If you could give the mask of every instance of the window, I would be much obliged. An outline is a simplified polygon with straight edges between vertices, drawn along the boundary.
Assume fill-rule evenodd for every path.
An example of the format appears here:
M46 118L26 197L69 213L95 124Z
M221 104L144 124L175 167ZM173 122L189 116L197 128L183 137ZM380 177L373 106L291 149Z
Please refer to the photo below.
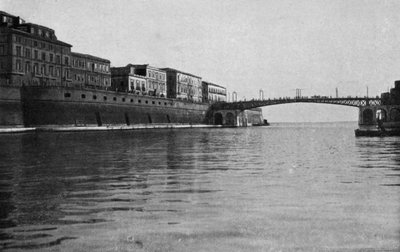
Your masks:
M38 59L38 51L36 50L34 50L34 59Z
M97 98L97 96L95 95L93 95L93 99L96 100Z
M85 94L81 94L81 98L84 99L86 98L86 95Z
M65 57L65 65L69 65L69 58L67 57Z
M20 59L19 59L17 60L16 61L16 68L18 71L22 71L22 64Z
M71 93L64 93L64 97L67 98L71 97Z
M34 47L37 47L38 46L38 42L36 41L33 42Z
M47 53L43 52L41 54L41 58L44 62L46 59L46 54Z
M116 101L117 100L116 97L113 97L113 100Z
M54 58L52 57L54 56L51 52L49 55L50 60L49 58L50 62L53 62Z
M18 56L22 56L22 50L21 46L16 46L16 55Z
M132 99L130 99L130 101L132 104L134 100Z
M107 100L107 96L105 96L103 98L105 102Z
M54 66L49 66L49 74L52 76L54 76Z
M70 73L69 69L65 69L65 77L68 79L70 79Z
M122 102L125 102L125 98L122 98Z
M37 63L35 63L33 67L33 71L35 74L39 74L39 67Z
M0 45L0 55L5 55L5 49L4 45Z
M26 48L25 51L25 57L30 59L31 57L31 50L28 48Z
M30 73L31 71L31 66L29 61L25 62L25 69L26 73Z
M56 63L59 64L61 63L61 56L60 55L56 55Z

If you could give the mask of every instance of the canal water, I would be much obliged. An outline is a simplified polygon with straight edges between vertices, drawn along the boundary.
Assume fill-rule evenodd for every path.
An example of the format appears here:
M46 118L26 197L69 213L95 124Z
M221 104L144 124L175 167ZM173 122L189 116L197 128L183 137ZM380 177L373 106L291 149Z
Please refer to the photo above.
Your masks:
M293 124L278 124L267 127L208 129L150 130L123 132L33 133L0 136L0 250L11 251L283 251L400 251L400 137L372 138L356 138L353 133L357 123L297 123Z

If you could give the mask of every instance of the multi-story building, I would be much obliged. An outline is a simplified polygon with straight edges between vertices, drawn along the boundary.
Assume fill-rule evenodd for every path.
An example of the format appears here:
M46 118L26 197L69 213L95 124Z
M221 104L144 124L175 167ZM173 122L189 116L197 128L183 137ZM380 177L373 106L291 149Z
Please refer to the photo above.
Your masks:
M135 74L135 67L130 64L124 67L111 67L112 89L115 90L122 91L126 91L138 94L144 94L147 90L147 84L146 77L139 75Z
M56 85L69 86L72 81L70 69L71 61L71 45L58 40L55 34L54 30L37 24L27 23L20 18L0 11L0 84L17 86L28 85Z
M227 100L227 97L226 88L224 87L210 82L202 81L203 93L203 102L213 103L216 102L222 102Z
M111 87L111 79L110 62L109 60L86 54L71 52L72 63L71 67L72 81L76 86L84 86L88 87L97 88L107 89Z
M111 68L112 80L112 84L113 88L120 90L134 92L138 94L149 95L153 96L166 97L167 93L166 88L166 72L160 69L147 65L148 64L140 65L129 64L124 67L115 67Z
M148 65L148 64L145 64L141 65L130 65L134 67L134 73L137 75L144 76L146 79L146 90L149 95L153 95L157 96L166 97L167 95L167 90L166 73L164 70L154 67Z
M170 68L164 68L161 70L165 70L167 74L167 85L168 89L167 93L167 97L172 98L187 100L195 102L202 102L202 90L201 77L197 76L174 69Z

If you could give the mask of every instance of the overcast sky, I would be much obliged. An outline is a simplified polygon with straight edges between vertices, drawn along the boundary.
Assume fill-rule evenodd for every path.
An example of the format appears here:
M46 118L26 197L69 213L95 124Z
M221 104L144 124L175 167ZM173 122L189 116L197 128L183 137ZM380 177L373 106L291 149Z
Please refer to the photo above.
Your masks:
M74 0L70 1L52 0L0 0L0 9L14 15L20 16L28 22L36 23L55 29L57 38L73 45L72 51L91 54L111 60L112 66L123 66L129 63L148 64L158 67L171 67L200 76L205 80L227 87L228 92L237 91L239 99L258 98L260 89L264 90L265 97L294 96L296 88L301 88L303 95L334 95L337 87L341 96L365 96L368 88L369 94L374 96L388 90L396 79L400 79L400 1L370 0L303 0L166 0ZM271 121L312 121L357 120L357 109L332 105L293 104L274 106L264 109L264 116Z

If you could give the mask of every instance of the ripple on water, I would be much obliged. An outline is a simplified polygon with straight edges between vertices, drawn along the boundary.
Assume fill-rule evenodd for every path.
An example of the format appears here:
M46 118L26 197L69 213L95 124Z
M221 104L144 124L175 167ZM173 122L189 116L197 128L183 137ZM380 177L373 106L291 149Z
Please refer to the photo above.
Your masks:
M214 251L221 247L224 252L238 249L263 251L273 247L277 250L322 250L326 249L355 251L360 248L383 244L379 249L394 250L398 244L396 233L399 229L400 143L399 138L355 138L353 125L312 124L240 129L206 129L118 132L65 133L1 136L0 152L0 236L0 249L37 250L54 246L61 250L71 248L89 248L87 243L107 251L119 246L133 245L132 250L147 250Z

